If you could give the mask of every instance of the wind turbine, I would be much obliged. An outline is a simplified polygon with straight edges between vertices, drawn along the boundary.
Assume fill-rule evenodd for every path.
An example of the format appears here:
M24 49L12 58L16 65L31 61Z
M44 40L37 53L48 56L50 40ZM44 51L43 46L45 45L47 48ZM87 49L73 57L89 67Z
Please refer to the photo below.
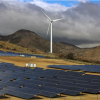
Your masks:
M51 27L51 34L50 41L51 39L50 44L50 53L52 53L52 23L56 21L58 21L64 19L66 18L64 18L53 20L52 20L41 10L49 20L50 21L49 26L47 32L47 36L49 31L50 25Z

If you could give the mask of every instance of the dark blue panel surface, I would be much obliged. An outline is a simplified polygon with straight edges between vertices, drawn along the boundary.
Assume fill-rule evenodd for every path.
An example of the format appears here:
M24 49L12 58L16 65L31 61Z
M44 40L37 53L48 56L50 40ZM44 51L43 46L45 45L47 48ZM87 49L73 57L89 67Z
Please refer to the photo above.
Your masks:
M55 93L42 91L39 95L45 96L51 98L56 96L58 94Z

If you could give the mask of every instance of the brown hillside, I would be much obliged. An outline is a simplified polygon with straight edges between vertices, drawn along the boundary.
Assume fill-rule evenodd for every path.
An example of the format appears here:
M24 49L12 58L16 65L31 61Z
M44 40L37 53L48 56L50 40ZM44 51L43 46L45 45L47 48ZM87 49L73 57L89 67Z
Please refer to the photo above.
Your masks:
M22 29L10 35L6 36L0 36L0 40L3 41L7 41L7 42L15 44L20 46L34 51L45 52L48 54L48 53L50 50L50 41L44 39L39 36L35 33L29 30ZM100 46L96 48L82 49L70 44L62 42L61 43L55 42L53 42L53 53L58 53L63 54L61 53L65 54L72 53L74 54L74 56L82 58L93 59L94 59L98 60L100 56L99 57Z
M0 41L0 50L2 50L6 52L6 51L10 51L22 53L27 53L31 54L36 53L41 53L41 51L37 50L38 51L29 49L13 44L8 42L2 41Z
M23 29L20 30L10 35L6 36L0 36L0 40L3 41L7 41L11 43L16 44L23 47L31 49L39 50L45 52L45 51L48 52L50 51L50 41L44 39L39 36L35 33L31 31ZM72 45L59 43L57 42L53 42L53 52L56 53L71 53L69 52L75 53L73 54L80 52L85 50L83 50L78 48Z
M68 43L62 42L59 43L63 44L76 47L76 46ZM78 48L78 47L77 46L77 48Z
M99 46L89 52L88 52L81 56L84 58L89 59L90 59L98 61L100 61L100 44Z

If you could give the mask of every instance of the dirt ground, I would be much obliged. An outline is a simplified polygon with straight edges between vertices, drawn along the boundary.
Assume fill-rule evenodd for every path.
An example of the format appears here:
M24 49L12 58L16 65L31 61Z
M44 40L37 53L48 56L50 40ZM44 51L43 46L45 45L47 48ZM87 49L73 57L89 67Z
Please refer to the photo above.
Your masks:
M66 61L62 60L54 59L46 59L42 58L44 59L40 58L34 58L20 57L0 57L0 58L2 62L6 62L13 63L17 66L25 67L26 65L26 63L32 63L36 64L36 67L40 67L46 69L48 68L45 66L50 65L56 64L59 65L79 65L79 64Z
M26 65L26 63L32 63L36 64L36 67L38 67L46 69L49 67L46 67L46 66L54 64L59 65L79 65L79 64L66 61L55 59L46 59L42 58L44 59L40 58L32 58L18 57L0 57L1 61L4 62L12 63L16 65L17 66L25 67ZM42 96L38 96L38 98L34 97L34 98L28 100L100 100L100 94L96 95L98 94L82 94L78 96L61 95L61 96L59 95L55 98L49 98ZM26 99L18 98L13 96L5 95L5 99L3 95L2 97L1 95L0 100L24 100ZM87 74L99 75L100 75L100 74L90 73Z

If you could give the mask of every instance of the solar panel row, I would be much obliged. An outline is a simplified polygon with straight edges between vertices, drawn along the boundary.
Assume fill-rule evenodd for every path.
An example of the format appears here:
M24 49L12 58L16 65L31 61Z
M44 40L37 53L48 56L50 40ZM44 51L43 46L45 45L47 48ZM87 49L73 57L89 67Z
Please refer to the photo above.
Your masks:
M43 68L36 68L32 69L20 67L18 66L14 66L13 64L5 63L0 63L0 88L1 93L0 95L7 93L11 95L17 96L20 97L28 99L29 98L33 96L38 94L41 95L51 97L57 96L56 95L61 93L71 95L77 95L81 92L98 93L98 92L100 89L100 82L99 80L100 76L96 75L88 75L83 72L79 72L67 71L67 72L60 70L55 70L51 69L43 70ZM3 73L2 69L6 70ZM22 96L22 91L23 93L23 97ZM7 91L9 92L6 92ZM15 92L12 92L13 91ZM28 95L25 95L26 94Z
M76 70L76 71L80 70L90 72L95 72L100 73L100 65L50 65L46 67L48 67L57 68L71 70Z
M43 56L30 54L20 53L11 52L9 51L5 52L1 50L0 51L0 56L17 56L24 55L26 57L36 56L38 58L46 58Z

